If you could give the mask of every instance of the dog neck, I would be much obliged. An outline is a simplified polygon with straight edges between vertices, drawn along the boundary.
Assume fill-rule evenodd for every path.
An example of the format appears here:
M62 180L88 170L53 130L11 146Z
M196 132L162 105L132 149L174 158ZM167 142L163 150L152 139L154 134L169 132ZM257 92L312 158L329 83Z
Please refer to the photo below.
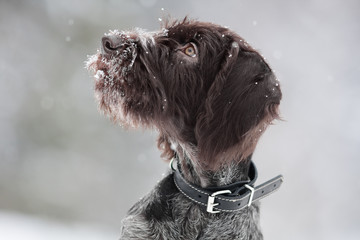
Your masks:
M184 178L189 182L204 188L209 187L221 186L230 184L235 182L240 181L248 180L248 174L250 166L251 159L251 155L247 158L241 161L235 160L231 161L229 164L221 166L216 170L205 170L199 163L198 159L193 159L188 156L184 152L176 154L178 168L179 168Z

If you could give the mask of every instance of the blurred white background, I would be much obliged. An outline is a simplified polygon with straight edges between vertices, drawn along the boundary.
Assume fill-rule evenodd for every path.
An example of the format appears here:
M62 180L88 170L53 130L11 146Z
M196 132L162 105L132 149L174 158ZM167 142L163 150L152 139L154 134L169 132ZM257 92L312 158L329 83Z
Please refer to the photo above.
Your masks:
M93 96L92 79L83 67L88 54L93 54L99 46L102 35L110 29L125 29L140 27L150 30L159 30L159 19L168 14L176 18L190 17L230 27L246 39L266 57L281 81L283 93L281 110L284 121L270 127L258 146L254 156L260 175L259 183L282 172L286 180L280 191L262 201L261 225L266 239L360 239L360 209L358 205L360 194L360 107L360 65L360 2L356 0L288 0L266 1L254 0L192 1L138 0L78 1L62 0L12 1L0 0L0 239L10 240L27 239L117 239L121 220L131 205L152 188L167 168L155 146L156 133L148 131L125 131L99 114Z

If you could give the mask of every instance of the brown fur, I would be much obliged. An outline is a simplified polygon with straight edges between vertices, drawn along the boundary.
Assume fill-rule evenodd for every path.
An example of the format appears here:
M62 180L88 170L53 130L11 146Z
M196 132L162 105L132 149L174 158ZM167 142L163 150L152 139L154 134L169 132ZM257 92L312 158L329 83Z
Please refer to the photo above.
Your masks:
M154 43L138 44L138 37L136 33L121 33L117 35L123 39L124 46L121 50L128 47L127 53L120 56L122 61L114 64L119 56L99 54L89 63L89 67L96 71L101 70L105 76L101 76L95 85L100 107L113 121L128 125L151 127L156 127L159 131L158 145L164 158L171 159L176 152L191 152L196 162L201 168L214 171L219 168L234 161L241 161L252 154L259 138L269 124L278 117L278 108L281 98L280 86L271 69L260 54L256 51L242 38L227 28L212 24L184 19L183 21L167 22L163 31L153 35ZM190 41L197 45L198 53L196 59L190 59L178 50ZM131 66L131 57L134 53L137 57ZM110 71L116 71L111 76Z

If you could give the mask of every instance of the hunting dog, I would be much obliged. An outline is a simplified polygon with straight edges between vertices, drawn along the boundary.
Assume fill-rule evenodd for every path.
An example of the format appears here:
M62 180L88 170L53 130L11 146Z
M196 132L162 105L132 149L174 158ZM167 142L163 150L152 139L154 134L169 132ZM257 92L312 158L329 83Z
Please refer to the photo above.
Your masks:
M263 239L258 222L259 208L257 201L279 187L282 181L281 176L257 188L253 185L257 174L251 158L260 136L273 120L279 118L278 107L282 96L278 80L264 58L240 36L226 27L185 18L184 20L165 22L162 30L155 32L147 32L141 29L135 29L131 31L111 31L102 38L101 47L97 54L89 57L86 67L93 72L95 81L95 94L101 110L115 122L127 126L136 127L155 128L159 131L158 146L164 158L174 160L171 165L172 170L152 191L133 206L122 223L121 239L250 239L254 240Z

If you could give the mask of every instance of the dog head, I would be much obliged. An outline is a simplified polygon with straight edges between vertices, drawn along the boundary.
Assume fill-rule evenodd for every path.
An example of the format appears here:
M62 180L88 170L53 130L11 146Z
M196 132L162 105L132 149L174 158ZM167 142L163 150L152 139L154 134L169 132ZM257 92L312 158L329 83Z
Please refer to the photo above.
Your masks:
M278 116L278 107L281 97L280 85L269 66L257 51L252 48L245 40L227 28L212 24L185 19L181 21L167 22L160 32L146 32L140 29L126 32L111 31L102 38L101 52L89 58L87 65L95 74L95 91L100 109L114 121L129 126L156 127L160 132L158 144L168 158L173 157L174 151L184 152L204 168L215 169L229 161L246 159L254 150L257 141L269 123Z

